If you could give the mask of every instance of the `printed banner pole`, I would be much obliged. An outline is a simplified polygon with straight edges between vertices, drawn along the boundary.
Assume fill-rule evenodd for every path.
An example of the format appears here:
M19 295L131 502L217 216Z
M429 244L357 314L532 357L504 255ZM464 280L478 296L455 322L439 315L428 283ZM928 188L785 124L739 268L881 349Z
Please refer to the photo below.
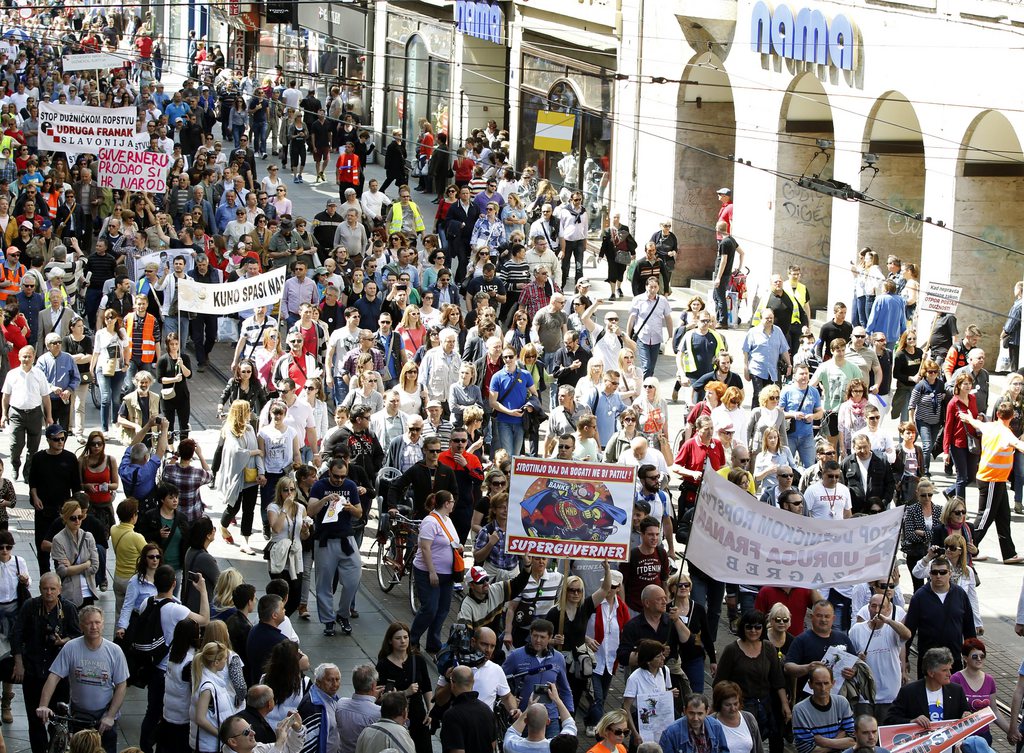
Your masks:
M902 540L903 531L906 524L905 519L901 523L899 535L895 539L893 550L893 554L890 563L889 574L884 583L891 583L891 575L895 568L899 548L899 544ZM882 602L880 606L880 614L885 606L886 600L892 602L895 611L895 604L892 600L893 598L892 593L895 589L895 584L893 588L886 588L883 593ZM870 644L874 636L878 631L872 629L869 633L868 638L863 650L860 654L861 658L866 658Z

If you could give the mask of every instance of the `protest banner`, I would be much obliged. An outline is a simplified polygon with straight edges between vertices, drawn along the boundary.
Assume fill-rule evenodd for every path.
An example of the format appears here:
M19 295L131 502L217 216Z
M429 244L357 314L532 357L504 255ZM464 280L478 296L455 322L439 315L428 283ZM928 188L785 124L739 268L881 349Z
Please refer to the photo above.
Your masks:
M986 707L969 716L954 720L931 721L931 729L927 730L915 723L882 726L878 728L879 740L877 744L893 753L939 753L950 748L967 737L977 733L995 721L995 715L991 707Z
M102 188L106 188L154 193L163 193L167 191L166 177L171 161L170 156L163 152L140 151L133 149L99 149L97 184Z
M922 310L940 313L956 313L963 288L959 286L927 281L920 297L920 306Z
M544 557L622 561L628 558L635 477L635 467L525 458L514 458L511 478L506 550L512 554L535 554Z
M162 277L171 271L171 264L176 256L183 256L185 260L185 269L186 273L192 270L195 265L195 252L191 249L183 249L179 248L149 253L135 259L135 269L139 277L147 264L154 263L158 265L158 275Z
M199 283L190 278L178 284L178 310L217 315L235 313L263 305L272 306L280 302L285 279L286 267L280 267L256 276L218 285Z
M86 53L66 55L62 57L62 70L66 72L114 68L124 66L126 59L116 54L100 52L101 53Z
M764 504L707 467L696 503L686 559L715 580L742 585L815 588L828 585L854 585L877 579L888 579L905 509L900 507L874 515L844 520L807 518Z
M137 113L134 107L107 109L96 107L63 105L47 102L39 102L38 150L99 154L100 149L131 149L135 146Z
M638 692L635 700L639 734L644 742L658 742L666 728L672 724L675 716L674 701L671 691L660 692ZM662 671L667 675L667 668Z

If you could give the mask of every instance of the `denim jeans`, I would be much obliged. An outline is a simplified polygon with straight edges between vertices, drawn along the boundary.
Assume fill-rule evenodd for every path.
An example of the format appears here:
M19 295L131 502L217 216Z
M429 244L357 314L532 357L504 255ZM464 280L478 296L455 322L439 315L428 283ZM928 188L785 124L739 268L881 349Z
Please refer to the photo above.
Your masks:
M492 420L493 434L493 450L505 449L511 457L522 454L524 440L524 429L521 421L514 423Z
M443 625L449 614L452 597L453 586L451 574L438 574L438 586L431 585L428 571L414 567L413 571L416 593L420 603L420 607L413 619L410 636L411 644L418 645L423 634L427 633L426 650L430 652L439 651L443 644L441 633Z
M953 486L946 490L948 494L964 499L967 485L974 482L977 473L980 456L969 453L967 449L953 446L950 453L956 471L956 480Z
M342 377L337 376L333 378L332 395L336 406L342 404L346 397L349 391L349 385L345 383Z
M235 150L240 147L240 140L245 130L245 125L235 125L231 127L231 134Z
M729 318L728 305L726 297L729 283L728 275L724 275L720 284L712 290L712 296L716 310L716 317L719 327L727 327L729 324Z
M805 468L811 466L815 461L815 440L813 432L801 437L796 437L792 434L788 435L789 447L799 458L801 463Z
M929 468L933 457L932 451L937 435L942 427L942 423L936 424L927 424L923 422L918 422L917 427L922 445L924 469L924 474L930 476Z
M653 377L658 358L660 354L661 343L653 344L638 343L638 364L644 375L644 378Z
M593 701L586 715L585 721L588 726L592 725L596 726L604 714L604 702L608 695L609 688L615 676L609 672L610 668L606 668L606 671L600 674L595 672L591 678L591 684L593 696Z
M698 657L686 662L682 663L682 668L684 673L689 681L693 693L703 693L705 688L705 663L703 657Z
M703 606L708 616L709 636L712 643L716 640L725 591L725 584L711 578L697 568L691 565L690 570L692 584L691 597L694 602Z
M267 138L268 132L268 124L265 120L261 122L253 122L252 129L254 140L254 151L257 153L266 153Z

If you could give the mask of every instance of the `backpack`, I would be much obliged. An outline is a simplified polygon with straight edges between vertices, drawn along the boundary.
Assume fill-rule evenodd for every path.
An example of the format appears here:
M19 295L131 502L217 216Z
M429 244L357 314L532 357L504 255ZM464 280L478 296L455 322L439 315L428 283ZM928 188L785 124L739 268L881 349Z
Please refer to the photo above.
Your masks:
M124 638L124 648L129 670L129 684L141 688L146 688L154 670L169 652L169 647L166 643L160 617L160 613L163 606L174 601L170 598L159 600L151 598L142 612L133 611Z

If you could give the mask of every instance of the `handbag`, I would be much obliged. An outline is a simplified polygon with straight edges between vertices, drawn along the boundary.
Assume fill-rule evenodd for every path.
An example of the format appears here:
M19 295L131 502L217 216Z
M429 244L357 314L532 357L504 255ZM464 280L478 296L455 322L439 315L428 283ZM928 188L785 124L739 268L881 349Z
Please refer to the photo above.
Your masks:
M166 401L174 399L176 395L175 387L173 386L161 388L160 393L162 399Z
M20 579L20 565L19 558L15 555L16 573L18 580L16 591L16 597L19 610L25 602L32 598L31 592L27 584L23 583Z
M617 249L614 258L615 263L624 266L629 265L633 259L633 255L626 249Z
M453 552L452 577L453 582L460 583L464 580L465 574L465 561L462 552L456 548L456 542L449 532L440 516L435 513L430 513L438 522L452 546Z
M981 447L980 438L969 431L965 431L967 443L967 449L970 454L975 455L981 455Z
M785 421L785 430L787 434L791 433L794 429L795 425L795 420L791 418L787 418ZM803 397L797 409L797 413L801 411L805 403L810 387L809 387L803 391Z

